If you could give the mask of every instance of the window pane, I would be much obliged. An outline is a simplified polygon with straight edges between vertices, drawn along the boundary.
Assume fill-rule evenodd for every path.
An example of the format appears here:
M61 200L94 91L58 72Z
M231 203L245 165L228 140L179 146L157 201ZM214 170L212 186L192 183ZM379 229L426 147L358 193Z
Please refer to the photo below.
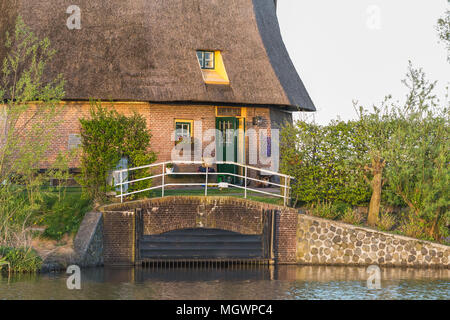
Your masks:
M214 64L213 61L205 61L205 66L203 67L207 68L212 69L214 68Z
M204 59L205 63L204 67L206 68L210 68L210 69L214 68L214 53L212 52L205 52L205 54Z
M201 68L204 68L204 53L202 51L198 51L197 54L199 63L200 63Z
M191 138L190 126L192 126L188 123L176 123L176 130L175 135L176 141L180 141L185 139L188 140Z
M209 60L207 61L213 60L213 53L211 52L207 52L203 53L205 54L205 60Z
M197 55L200 66L203 69L214 69L215 67L215 52L213 51L197 51Z

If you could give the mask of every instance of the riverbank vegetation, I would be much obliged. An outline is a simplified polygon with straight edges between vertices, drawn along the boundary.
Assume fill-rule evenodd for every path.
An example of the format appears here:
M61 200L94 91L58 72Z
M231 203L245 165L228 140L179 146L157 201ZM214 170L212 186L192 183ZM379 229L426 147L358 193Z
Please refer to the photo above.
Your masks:
M336 120L325 126L303 121L285 127L281 135L282 172L294 176L296 180L291 187L295 205L306 205L312 214L330 219L335 219L354 224L365 224L386 231L390 231L428 240L442 241L449 236L450 213L449 209L450 205L449 165L450 161L449 122L449 102L439 102L434 94L435 83L428 81L423 71L415 68L410 64L407 76L404 82L410 92L402 104L388 97L378 106L369 111L355 103L355 108L359 116L358 120L350 121ZM355 210L359 205L368 207L367 213L361 217L361 211Z
M24 272L33 271L39 267L38 257L32 247L32 242L41 237L57 242L72 237L77 231L85 213L93 207L94 203L100 204L107 200L106 193L114 189L107 180L119 161L125 157L133 165L137 166L153 162L156 156L148 150L151 136L143 118L135 114L129 117L121 115L111 109L102 108L101 103L93 101L90 119L81 119L83 151L79 147L64 153L60 153L55 157L48 155L54 153L52 149L55 139L59 139L58 129L62 122L64 111L64 81L61 75L51 78L47 71L55 53L48 38L40 39L26 25L20 16L12 33L6 33L4 45L8 53L2 64L0 76L0 95L2 120L0 124L0 242L2 267L8 265L13 272ZM70 164L81 159L81 175L75 176L69 170ZM147 187L151 181L143 181L128 189ZM133 173L133 178L137 178L146 173L141 170ZM73 187L80 184L84 187Z
M450 212L449 129L450 102L448 92L443 102L435 97L435 83L427 79L423 70L416 68L410 63L406 78L403 82L409 92L402 103L388 96L380 104L369 109L353 103L359 119L352 121L335 120L324 127L313 122L301 121L285 127L281 136L281 171L297 178L291 187L295 205L306 206L309 213L325 218L339 220L353 224L365 224L378 229L423 239L449 243ZM443 43L447 51L447 59L450 64L450 10L447 10L436 26L439 41ZM361 207L369 208L362 216Z
M44 203L42 205L40 212L34 215L34 224L45 228L42 234L43 238L60 241L65 235L74 236L78 230L81 223L86 213L92 209L92 202L89 198L83 197L81 188L77 187L59 187L57 188L51 188L51 192L47 192ZM59 194L60 192L64 192L64 197L60 199Z
M359 118L353 121L335 120L323 127L312 122L299 121L293 125L287 125L282 132L281 151L282 156L281 167L283 172L297 177L292 190L295 205L307 206L309 213L325 218L339 220L354 224L366 224L384 231L398 233L417 238L449 243L450 212L449 129L450 102L448 91L444 101L439 101L435 94L436 83L428 80L423 70L416 68L410 63L406 78L403 82L409 92L402 103L388 95L380 105L367 109L355 102L354 106ZM447 49L447 59L450 64L450 10L447 10L436 26L439 39ZM361 207L369 208L361 217Z
M16 273L34 273L39 271L42 265L42 260L39 256L36 251L29 247L27 248L0 247L0 271L5 270Z
M67 165L71 154L60 154L44 174L39 170L51 147L57 131L64 108L60 102L64 95L64 81L61 75L48 79L46 71L55 53L48 38L39 39L25 24L19 16L13 33L7 33L3 45L8 49L8 53L2 64L0 75L0 95L2 120L0 124L0 257L4 268L7 264L13 272L32 272L38 270L42 261L30 245L37 234L37 218L50 209L49 199L55 195L62 204L67 198L63 189L59 189L55 194L46 188L52 178L62 179L68 172ZM54 217L60 215L55 212Z

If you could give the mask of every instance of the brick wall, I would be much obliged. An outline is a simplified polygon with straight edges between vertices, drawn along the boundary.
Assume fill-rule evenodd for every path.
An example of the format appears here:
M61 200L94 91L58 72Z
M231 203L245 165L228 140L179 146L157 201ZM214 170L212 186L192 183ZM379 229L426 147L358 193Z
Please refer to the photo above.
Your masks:
M103 247L104 261L105 265L134 264L135 254L135 213L132 211L103 211Z
M225 198L219 199L215 198L187 197L181 198L168 198L152 202L152 207L147 208L144 212L144 228L145 234L158 234L184 228L196 228L198 227L227 230L244 234L262 234L262 211L261 207L252 203L247 203L239 199L231 198Z
M278 263L296 263L296 258L297 250L296 252L297 240L297 226L298 214L295 210L291 209L283 209L275 211L275 241L274 245L275 253L275 257Z
M230 197L168 197L166 198L154 199L111 205L103 208L105 217L104 238L105 264L113 264L131 261L134 249L134 209L142 209L143 231L145 235L159 234L179 229L194 228L214 228L246 234L256 235L263 234L263 215L270 212L275 213L274 252L276 263L296 263L296 246L297 212L282 207Z
M116 102L112 104L108 102L102 102L103 107L113 108L120 113L129 116L135 112L142 115L145 119L152 134L151 146L153 151L157 152L158 156L158 161L171 161L171 152L176 143L170 139L175 125L175 119L191 120L203 122L201 131L203 133L216 127L216 107L211 105L183 105L153 104L142 102ZM89 118L91 106L88 102L66 102L60 104L61 112L56 120L59 124L46 159L41 166L45 168L49 166L60 152L68 150L69 141L69 137L80 133L81 127L79 120L81 118ZM246 128L263 129L268 129L270 135L271 122L270 121L270 112L269 108L257 107L247 107ZM265 119L261 126L253 126L252 118L256 116L261 116ZM75 159L70 165L74 168L79 167L79 159ZM203 142L203 150L211 143L209 142ZM197 134L201 132L193 127ZM249 155L247 150L247 160ZM248 147L248 140L246 144Z

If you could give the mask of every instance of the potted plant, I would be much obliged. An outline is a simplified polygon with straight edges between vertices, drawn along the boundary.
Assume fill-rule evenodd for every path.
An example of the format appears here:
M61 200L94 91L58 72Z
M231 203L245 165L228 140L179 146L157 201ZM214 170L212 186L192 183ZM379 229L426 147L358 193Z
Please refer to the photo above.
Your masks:
M172 174L174 171L174 164L172 163L168 163L166 166L166 174Z

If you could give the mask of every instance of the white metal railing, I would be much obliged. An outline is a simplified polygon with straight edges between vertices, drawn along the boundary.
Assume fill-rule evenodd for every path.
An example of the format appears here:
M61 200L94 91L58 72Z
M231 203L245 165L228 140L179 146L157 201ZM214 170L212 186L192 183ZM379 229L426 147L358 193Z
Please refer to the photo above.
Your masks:
M244 180L243 186L226 182L226 186L232 187L244 190L244 197L247 198L248 192L253 192L283 198L284 202L284 206L286 206L290 197L290 182L294 177L272 171L234 162L215 162L210 165L234 165L243 168L244 176L238 174L219 172L209 172L209 166L205 168L205 172L176 172L166 173L167 164L200 165L204 165L206 162L198 161L168 161L149 165L114 171L115 175L119 175L119 182L114 185L120 188L120 194L116 196L123 203L125 197L136 194L158 189L162 189L162 197L164 197L166 187L181 186L205 186L205 196L208 196L208 187L220 186L220 183L209 183L209 176L220 176L218 175L238 177ZM175 176L178 175L205 175L205 183L166 183L166 176ZM153 187L131 192L124 192L124 186L138 182L148 180L162 177L162 184L158 186ZM124 173L127 173L139 170L159 167L162 166L162 170L161 174L157 174L142 178L129 181L124 181ZM284 178L284 184L280 184L272 182L249 177L248 172L249 169ZM253 181L278 187L282 190L281 194L274 193L248 187L248 181Z

